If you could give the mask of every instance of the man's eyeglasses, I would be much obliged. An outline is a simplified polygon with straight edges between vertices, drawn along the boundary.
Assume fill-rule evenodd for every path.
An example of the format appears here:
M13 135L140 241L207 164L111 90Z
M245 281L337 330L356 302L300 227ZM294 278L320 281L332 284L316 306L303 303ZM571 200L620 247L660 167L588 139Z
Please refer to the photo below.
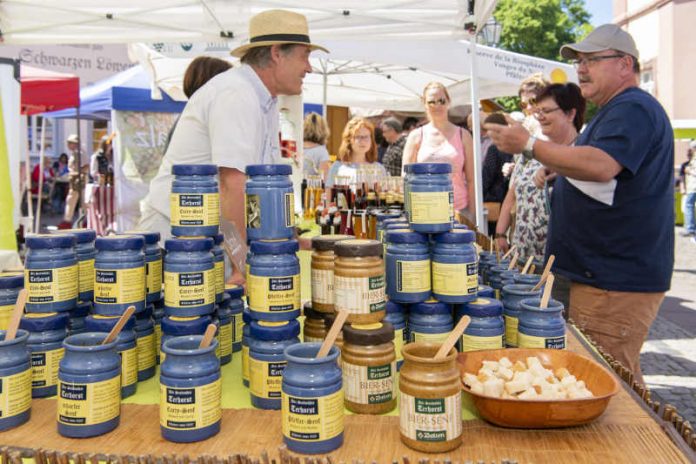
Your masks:
M446 99L442 98L435 100L429 100L426 102L428 106L435 106L437 105L442 106L448 103Z
M369 135L355 135L353 138L354 140L359 141L367 141L371 140L371 136Z
M584 65L589 66L603 60L617 58L622 58L626 56L625 54L614 54L610 55L604 55L588 57L575 59L569 61L574 67L578 68Z
M536 107L532 112L533 115L538 118L539 116L545 117L554 112L561 109L560 107L550 108L540 108Z

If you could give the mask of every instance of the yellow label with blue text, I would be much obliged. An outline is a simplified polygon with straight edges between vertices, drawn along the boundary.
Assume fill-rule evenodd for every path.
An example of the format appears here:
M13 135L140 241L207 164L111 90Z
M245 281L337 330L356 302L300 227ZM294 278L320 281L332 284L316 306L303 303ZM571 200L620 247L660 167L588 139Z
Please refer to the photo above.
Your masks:
M518 332L519 318L515 317L504 315L505 325L505 342L508 346L513 347L518 347Z
M95 269L94 298L94 303L107 304L123 304L141 301L145 299L145 266L140 267L123 269Z
M412 261L396 260L396 291L406 293L414 293L429 292L431 289L431 263L429 259L427 260Z
M58 385L57 410L57 421L63 424L74 426L86 426L104 423L120 416L121 392L121 381L120 376L115 376L107 380L91 383L70 383L59 380Z
M37 388L48 387L57 385L58 381L58 374L59 364L64 356L65 351L62 347L58 349L43 352L35 351L31 351L32 381L32 387Z
M156 337L154 332L152 334L136 338L136 345L138 364L137 371L144 371L156 365Z
M66 301L77 298L78 294L78 264L61 268L47 269L25 269L24 274L24 287L27 291L28 295L27 302L32 303L54 303Z
M461 336L462 348L462 352L474 351L490 349L501 349L504 347L503 340L503 335L493 336L474 336L465 334Z
M534 348L557 349L565 349L566 345L566 339L565 335L556 337L541 337L529 335L522 332L518 332L518 348Z
M299 441L308 442L324 441L339 436L344 430L344 399L343 390L339 390L331 394L320 397L300 397L283 393L281 406L282 428L283 435L288 438Z
M220 219L219 192L213 193L170 193L170 225L175 226L212 226L219 225Z
M215 293L220 294L224 292L225 288L225 275L224 260L214 262L215 284Z
M453 195L452 191L446 192L414 192L409 192L410 212L410 222L414 224L438 224L452 222L454 218Z
M242 376L243 380L250 381L249 362L250 357L249 354L249 347L243 344L242 349Z
M91 292L94 288L94 269L95 259L89 259L87 260L83 260L78 262L79 286L79 293Z
M250 392L257 397L267 399L281 399L281 389L282 375L287 364L287 361L268 362L256 359L250 356L248 361L249 367Z
M221 378L213 382L205 385L187 388L175 388L160 384L160 426L175 430L194 430L204 428L214 424L221 420L222 409L221 404Z
M32 390L31 386L32 380L32 369L27 369L23 371L12 375L0 377L0 418L9 418L22 413L30 409L32 398Z
M149 294L155 293L159 294L162 289L162 260L160 257L159 259L152 261L146 263L146 293Z
M478 284L477 263L445 263L432 261L432 280L433 292L441 295L454 296L460 296L473 295L477 294Z
M121 386L127 386L135 384L138 382L137 376L139 365L137 345L135 347L124 351L120 351L119 354L121 357Z
M417 342L438 343L442 343L446 340L450 333L451 332L437 333L424 333L411 331L411 337L412 341Z
M300 275L280 276L274 277L252 275L247 279L248 300L250 309L260 312L277 313L298 310L300 307Z
M4 305L0 307L0 330L7 330L12 313L14 309L14 305Z
M232 345L233 341L232 337L233 327L231 323L221 325L218 331L219 351L219 357L232 355Z
M213 304L215 300L216 283L214 269L209 269L204 271L180 272L169 272L165 271L164 276L165 289L164 293L165 299L165 305L170 307L183 308Z

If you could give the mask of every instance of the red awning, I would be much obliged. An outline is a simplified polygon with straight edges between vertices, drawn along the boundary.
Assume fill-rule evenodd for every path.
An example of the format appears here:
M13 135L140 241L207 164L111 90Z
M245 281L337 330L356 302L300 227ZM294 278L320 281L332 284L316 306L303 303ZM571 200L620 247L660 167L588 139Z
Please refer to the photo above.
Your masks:
M28 66L21 65L20 70L21 94L21 113L27 115L75 107L79 106L79 78L73 75L54 72Z

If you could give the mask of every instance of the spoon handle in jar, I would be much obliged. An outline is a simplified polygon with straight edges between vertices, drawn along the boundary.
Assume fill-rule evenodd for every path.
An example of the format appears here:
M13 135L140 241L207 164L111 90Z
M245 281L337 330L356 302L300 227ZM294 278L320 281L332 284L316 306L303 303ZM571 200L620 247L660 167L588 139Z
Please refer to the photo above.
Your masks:
M532 291L536 291L540 289L543 284L545 283L551 270L553 264L555 260L555 255L550 255L548 259L547 263L543 271L539 282L533 287Z
M457 341L462 335L471 321L470 316L463 316L436 353L434 357L435 360L441 360L445 358Z
M532 254L528 259L523 268L521 272L521 274L525 274L529 271L533 261L534 257Z
M344 324L348 316L348 311L340 310L342 311L337 311L337 316L321 346L319 351L316 357L319 358L325 357L328 354Z
M109 343L116 339L123 328L135 311L135 306L129 306L123 314L122 314L117 322L108 334L106 338L103 340L102 345Z
M217 326L211 323L207 327L203 337L199 345L199 348L207 348L211 343L214 337L217 330Z
M543 294L541 299L540 306L541 309L545 309L548 307L548 303L551 296L552 289L554 282L554 275L549 273L546 283Z
M6 333L5 338L6 341L13 340L16 336L16 335L25 306L28 293L26 289L22 289L19 293L16 302Z

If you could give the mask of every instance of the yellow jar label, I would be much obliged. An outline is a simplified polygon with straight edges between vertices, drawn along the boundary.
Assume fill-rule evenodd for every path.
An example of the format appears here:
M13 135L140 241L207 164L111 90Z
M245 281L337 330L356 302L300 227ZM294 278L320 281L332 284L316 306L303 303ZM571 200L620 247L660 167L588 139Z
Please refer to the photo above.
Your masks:
M53 303L66 301L77 298L78 294L78 267L76 263L75 265L60 268L50 269L25 269L24 274L24 286L27 290L28 294L27 302L32 303Z
M58 387L57 410L57 418L58 422L68 425L84 426L100 424L116 418L120 415L121 393L120 394L121 381L119 375L104 381L84 384L80 383L70 383L59 380Z
M9 418L22 413L30 409L32 398L32 369L27 369L23 371L9 376L0 377L0 418Z
M503 335L486 337L482 336L475 336L464 334L461 339L462 343L462 352L483 350L490 349L502 349L504 346L503 339Z
M283 435L294 440L310 442L327 440L339 436L344 430L344 404L343 391L340 390L329 395L321 397L302 397L292 396L283 392L281 405L282 427Z
M323 342L324 339L319 337L315 337L305 335L303 336L303 340L305 343L314 342Z
M220 216L219 201L219 193L192 194L170 193L170 224L173 226L212 226L219 225Z
M407 332L402 328L400 329L395 329L394 345L395 345L396 358L396 362L403 361L403 357L402 350L405 343L407 343Z
M518 332L519 318L515 317L504 315L505 325L505 342L508 346L513 347L518 347Z
M408 261L396 260L396 288L398 292L409 293L414 293L429 292L431 289L431 275L430 277L431 264L430 260Z
M146 263L146 293L149 294L155 293L159 294L162 289L162 258Z
M396 371L396 361L391 363L379 366L361 366L349 363L344 360L342 362L343 380L343 384L345 399L354 403L366 405L386 403L392 401L395 397L395 385L394 378Z
M156 353L160 356L161 347L161 343L162 333L161 326L160 324L156 324L154 328Z
M438 333L423 333L411 331L411 340L415 342L441 343L443 343L446 339L449 336L450 332Z
M14 305L6 305L4 306L0 306L0 330L7 330L12 313L14 309Z
M281 399L281 389L282 375L287 363L286 361L274 362L267 362L250 357L249 357L250 392L257 397L267 399Z
M225 273L224 260L214 262L215 284L215 293L220 294L224 292L225 286Z
M528 335L520 331L517 338L519 348L535 348L558 349L565 349L566 345L566 339L565 335L558 337L541 337Z
M322 270L311 268L311 289L312 301L321 304L334 304L334 272L331 270Z
M144 371L156 365L156 338L155 333L148 335L136 338L136 344L138 364L138 371Z
M89 260L78 261L78 267L79 293L89 292L93 291L94 287L94 267L95 259L87 259Z
M175 388L160 384L160 426L175 430L192 430L204 428L214 424L221 420L222 409L221 404L221 378L209 384L187 388Z
M284 198L285 202L285 223L286 227L294 227L295 223L295 216L294 207L295 203L294 198L294 193L286 193Z
M276 277L260 276L251 274L247 282L248 300L250 309L256 311L274 313L292 311L300 308L300 274Z
M48 387L57 385L58 381L58 372L59 364L64 355L65 350L62 347L58 349L44 352L31 352L32 379L32 388Z
M385 289L385 277L383 274L378 276L368 277L348 277L335 275L334 280L334 301L336 311L343 310L347 311L351 314L370 314L376 312L382 311L386 308Z
M250 379L249 358L250 360L249 351L249 347L246 345L242 345L242 376L243 380L249 381Z
M164 276L165 289L164 293L165 299L165 305L170 307L183 308L213 304L215 300L216 285L214 268L209 270L192 272L169 272L165 271Z
M462 431L461 404L461 393L443 398L417 398L401 392L400 397L400 428L401 434L413 440L424 442L442 442L460 438Z
M220 356L228 356L232 354L232 337L233 327L231 323L226 324L221 324L218 333L219 344L219 348Z
M121 357L121 386L129 386L137 383L137 376L139 364L137 349L137 344L136 347L124 351L120 351L119 354Z
M103 269L95 269L94 299L95 303L108 304L121 304L141 301L145 299L145 266L141 267L115 270Z
M243 328L244 324L242 314L236 314L232 316L232 327L234 328L232 337L233 343L238 343L242 341L243 332Z
M432 266L433 292L438 294L450 296L475 295L478 289L478 285L477 262L469 263L450 264L433 261Z
M436 224L452 222L454 218L453 192L409 192L410 210L410 222L416 224Z

